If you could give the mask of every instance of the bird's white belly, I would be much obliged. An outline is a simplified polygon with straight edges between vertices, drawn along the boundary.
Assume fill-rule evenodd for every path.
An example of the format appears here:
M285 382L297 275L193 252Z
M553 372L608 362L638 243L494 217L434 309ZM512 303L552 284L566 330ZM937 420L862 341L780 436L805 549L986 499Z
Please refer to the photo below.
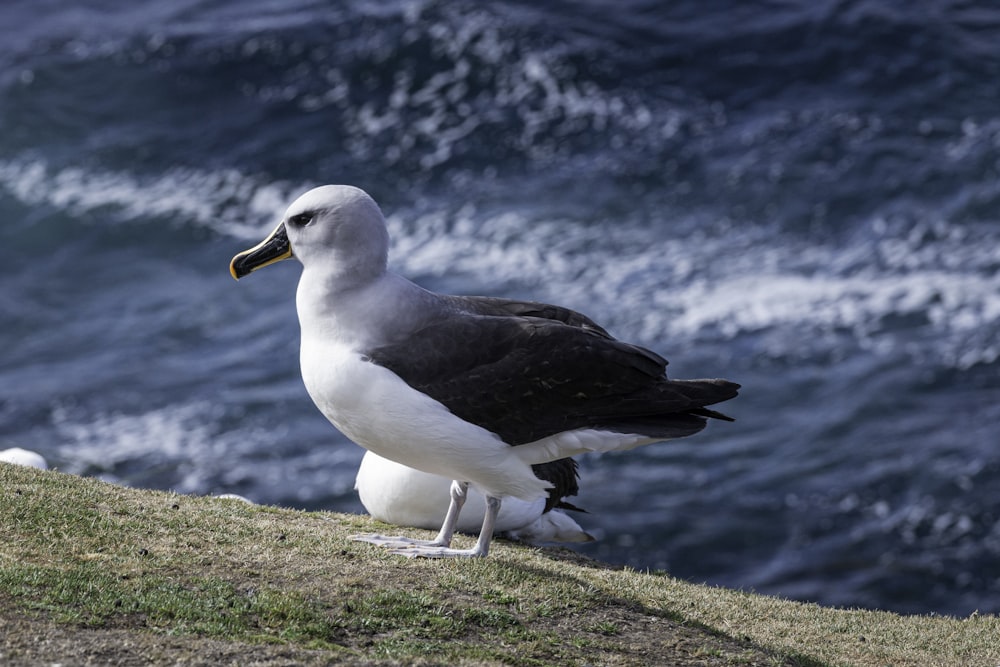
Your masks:
M312 341L303 336L300 361L306 389L319 409L340 431L357 444L387 459L427 472L469 482L489 494L499 496L511 495L526 499L543 497L548 484L534 476L529 465L513 454L512 449L491 432L458 418L439 402L412 388L389 370L363 359L361 354L342 344Z

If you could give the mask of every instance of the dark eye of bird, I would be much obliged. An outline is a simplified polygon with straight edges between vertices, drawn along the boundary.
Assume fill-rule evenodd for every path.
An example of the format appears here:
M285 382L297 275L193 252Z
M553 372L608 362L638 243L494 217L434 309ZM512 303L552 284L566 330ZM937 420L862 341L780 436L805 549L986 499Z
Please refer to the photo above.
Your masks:
M290 223L296 226L303 226L307 224L311 221L313 217L313 213L302 213L291 217L289 220Z

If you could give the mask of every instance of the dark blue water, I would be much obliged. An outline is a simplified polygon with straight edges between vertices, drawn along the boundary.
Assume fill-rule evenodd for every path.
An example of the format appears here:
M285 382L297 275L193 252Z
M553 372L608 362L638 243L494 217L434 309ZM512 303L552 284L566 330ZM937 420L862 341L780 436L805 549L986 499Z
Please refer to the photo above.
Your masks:
M394 268L434 290L550 300L584 311L625 339L643 343L668 357L675 377L723 376L744 384L743 394L725 409L738 419L683 441L582 460L581 522L601 540L583 551L620 564L666 569L677 576L828 604L962 615L1000 611L1000 13L969 2L496 2L370 2L330 8L315 2L22 2L0 4L0 445L36 449L60 469L133 485L199 493L238 492L265 504L361 511L351 483L362 452L338 435L311 404L299 379L294 262L273 267L237 285L226 272L230 256L262 237L291 199L317 183L349 183L368 189L390 217Z

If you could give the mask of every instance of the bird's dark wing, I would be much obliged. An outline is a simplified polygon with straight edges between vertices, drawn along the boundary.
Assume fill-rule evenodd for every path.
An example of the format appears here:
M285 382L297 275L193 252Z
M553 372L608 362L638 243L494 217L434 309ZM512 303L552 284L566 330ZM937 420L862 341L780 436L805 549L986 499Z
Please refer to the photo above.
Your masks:
M366 351L367 359L396 373L411 386L444 404L451 412L494 433L510 445L524 444L567 430L589 427L628 433L639 433L663 439L687 436L703 428L706 416L717 416L703 407L735 396L738 385L721 380L670 381L665 377L665 360L651 351L615 340L602 329L572 311L552 307L552 318L509 314L479 314L468 309L448 311L416 331L409 332L405 339Z
M594 332L611 339L610 334L586 315L564 307L538 302L514 300L505 298L474 296L444 296L444 300L460 311L483 315L532 317L556 321L570 326ZM666 361L661 359L665 366Z

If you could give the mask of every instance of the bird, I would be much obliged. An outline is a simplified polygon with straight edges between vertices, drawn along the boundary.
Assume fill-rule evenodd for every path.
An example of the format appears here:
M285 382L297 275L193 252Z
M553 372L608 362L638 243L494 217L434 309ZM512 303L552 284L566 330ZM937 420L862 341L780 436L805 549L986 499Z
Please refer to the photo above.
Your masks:
M584 314L557 305L497 297L450 295L429 291L388 268L389 235L381 208L364 190L350 185L324 185L307 191L292 202L275 228L259 244L234 256L228 268L236 280L279 261L294 258L303 266L294 298L300 327L300 370L305 389L321 413L352 442L391 461L451 480L448 508L440 530L432 540L376 535L352 536L407 557L487 557L503 498L532 502L545 498L552 483L535 475L532 466L592 452L624 450L698 433L710 419L734 420L707 407L736 397L740 385L723 379L674 380L666 377L667 360L653 351L617 339ZM452 540L470 485L486 498L486 508L477 541L471 549L452 548Z
M448 503L449 479L423 472L389 460L368 451L363 456L356 478L355 488L364 507L375 518L395 525L431 529L441 525ZM545 499L527 502L512 496L503 500L494 530L498 533L519 541L535 544L550 543L577 543L594 541L594 537L585 531L565 510L586 512L567 501L566 497L578 494L577 465L573 459L562 459L553 462L534 466L535 475L553 484ZM461 532L474 533L480 526L468 513L475 510L481 517L485 511L485 498L470 488L463 515L459 516L456 529Z
M46 470L49 468L47 461L38 453L18 447L13 447L0 451L0 462L3 462Z

